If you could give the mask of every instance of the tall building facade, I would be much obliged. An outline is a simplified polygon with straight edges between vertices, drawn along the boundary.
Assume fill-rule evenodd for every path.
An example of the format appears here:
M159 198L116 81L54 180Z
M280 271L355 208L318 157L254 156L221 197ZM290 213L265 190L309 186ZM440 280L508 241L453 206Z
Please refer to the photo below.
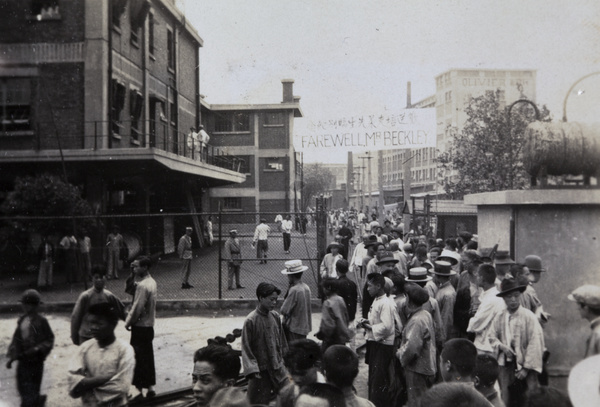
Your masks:
M443 187L438 178L437 166L435 160L438 153L446 151L449 146L452 135L449 128L461 131L467 118L465 110L472 98L481 96L488 92L500 91L501 103L507 105L521 98L525 98L532 101L536 100L536 70L495 70L473 69L453 69L436 76L436 94L410 105L411 108L436 108L437 148L427 148L407 150L388 150L383 152L382 177L384 192L389 190L389 195L400 196L402 191L403 183L406 178L403 172L403 164L407 159L410 164L411 194L423 194L428 193L443 194Z
M236 169L234 161L221 155L202 152L190 129L200 125L199 49L204 42L171 0L9 0L2 3L2 23L0 27L0 145L0 185L3 191L11 190L16 175L34 175L45 171L65 175L68 181L81 187L86 198L99 214L147 214L200 211L208 207L208 198L203 191L213 186L244 183L246 177ZM175 238L191 220L175 217L119 219L121 230L141 234L145 252L172 252ZM194 217L195 229L200 230L200 221Z
M202 101L202 121L211 135L211 143L224 151L241 159L242 173L246 174L246 180L240 184L211 188L210 193L210 205L212 211L221 210L232 213L247 212L269 213L267 212L286 213L300 211L302 164L300 157L295 151L293 144L294 119L302 117L299 98L293 95L293 80L285 78L282 82L283 96L282 102L270 104L209 104ZM245 221L254 222L254 216L247 216Z

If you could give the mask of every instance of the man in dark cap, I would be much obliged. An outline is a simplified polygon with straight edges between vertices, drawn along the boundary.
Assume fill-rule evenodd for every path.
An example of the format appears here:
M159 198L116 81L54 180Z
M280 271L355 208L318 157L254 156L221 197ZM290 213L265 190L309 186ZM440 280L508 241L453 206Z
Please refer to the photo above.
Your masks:
M495 354L498 355L498 361L500 368L498 380L503 400L506 406L521 405L527 389L532 389L538 386L538 375L542 372L543 362L544 340L542 328L533 312L520 306L520 297L527 287L521 284L508 273L502 281L500 292L496 295L504 299L506 308L495 317L489 339Z
M233 280L235 276L236 288L240 289L244 288L240 282L240 269L242 262L241 243L237 236L238 234L237 229L230 229L230 236L226 241L223 248L223 257L227 260L228 268L228 290L233 290Z
M16 329L8 349L6 367L10 369L14 361L18 361L17 372L17 386L22 402L21 406L27 407L44 406L46 395L40 395L40 391L43 373L44 362L54 345L54 335L48 323L47 319L39 314L38 310L41 299L39 292L29 288L23 293L21 301L24 314L18 320Z

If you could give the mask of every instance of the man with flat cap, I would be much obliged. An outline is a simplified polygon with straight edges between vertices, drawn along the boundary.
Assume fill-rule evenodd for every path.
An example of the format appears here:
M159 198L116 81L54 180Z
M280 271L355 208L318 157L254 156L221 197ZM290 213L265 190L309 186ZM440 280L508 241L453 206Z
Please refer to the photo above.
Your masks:
M177 251L179 256L182 261L182 269L181 267L182 280L181 289L189 289L194 287L189 283L189 278L191 271L191 263L193 255L192 250L192 238L191 238L193 231L192 227L186 227L184 235L180 238Z
M580 316L590 322L591 334L587 341L585 356L586 359L591 356L600 354L600 287L593 285L583 285L574 290L571 294L568 295L568 299L575 302L579 305Z
M233 279L235 275L236 288L240 289L244 288L240 282L240 268L242 263L241 244L237 237L238 231L235 229L231 229L229 237L224 244L223 255L227 261L228 267L228 290L233 290Z

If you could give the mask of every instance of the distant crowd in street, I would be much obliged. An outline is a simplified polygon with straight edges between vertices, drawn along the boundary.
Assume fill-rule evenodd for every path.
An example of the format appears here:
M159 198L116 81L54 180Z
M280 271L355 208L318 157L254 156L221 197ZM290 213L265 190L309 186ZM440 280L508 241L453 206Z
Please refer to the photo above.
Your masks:
M589 367L600 362L600 286L584 285L558 301L570 300L592 330L581 363L571 370L570 384L582 386L579 392L567 394L549 385L547 366L550 354L545 343L544 326L552 322L534 288L547 271L543 259L533 253L516 262L508 251L479 247L478 236L463 230L459 236L444 240L431 238L412 229L406 230L399 218L385 218L381 227L375 215L354 247L355 234L362 229L351 222L354 218L365 226L365 213L332 212L332 240L320 267L321 319L318 327L312 326L312 289L301 279L308 268L301 260L284 261L281 272L289 282L284 290L266 281L256 287L257 306L247 317L241 331L241 351L234 351L228 343L215 341L191 354L193 392L196 406L362 406L366 407L473 406L578 406L582 397L593 405L600 403L600 374L589 380ZM151 259L143 255L131 262L131 275L125 280L125 291L133 297L129 312L119 299L104 287L108 278L120 278L114 268L95 265L90 267L92 287L80 294L71 316L71 339L78 347L68 371L70 397L81 398L83 406L126 406L130 401L155 397L156 372L153 344L158 286L150 274ZM24 315L20 317L8 353L8 369L17 361L17 382L24 406L43 406L46 398L40 392L44 361L53 348L54 335L46 319L37 312L42 297L37 290L26 290L22 297ZM224 245L229 289L242 288L240 281L241 250L236 228L230 230ZM178 251L182 264L182 289L189 288L192 227L179 240ZM259 261L267 263L269 226L263 218L252 236ZM368 368L367 398L357 396L354 385L363 355ZM281 229L285 253L289 247L290 215L274 221ZM114 331L120 319L131 332L129 343L116 337ZM233 387L241 374L248 380L247 392ZM107 240L107 247L118 243L119 232L116 228ZM39 252L46 255L50 249L44 245ZM283 301L276 312L282 292Z

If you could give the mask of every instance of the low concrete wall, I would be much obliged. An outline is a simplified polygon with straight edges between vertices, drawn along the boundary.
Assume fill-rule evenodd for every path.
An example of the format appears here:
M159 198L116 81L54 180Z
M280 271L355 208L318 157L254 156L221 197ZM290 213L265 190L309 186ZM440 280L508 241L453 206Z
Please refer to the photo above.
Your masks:
M515 224L515 260L522 263L526 255L533 254L540 256L547 271L535 288L545 308L552 316L544 331L547 347L552 354L548 370L555 375L567 374L571 367L583 358L586 338L589 334L589 324L580 317L577 306L566 297L574 289L583 284L600 284L600 190L535 190L530 191L507 191L466 196L465 202L478 205L479 240L481 247L490 247L499 242L500 249L508 250L510 239L510 217L514 212Z

